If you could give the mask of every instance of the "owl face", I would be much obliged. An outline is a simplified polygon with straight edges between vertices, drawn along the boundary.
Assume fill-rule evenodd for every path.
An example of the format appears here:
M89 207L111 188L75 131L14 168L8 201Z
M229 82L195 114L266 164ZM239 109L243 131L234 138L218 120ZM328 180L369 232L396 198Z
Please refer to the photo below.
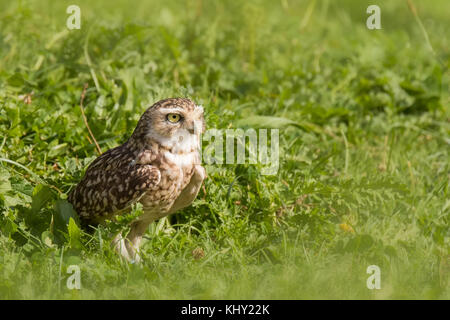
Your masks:
M167 147L183 146L185 144L199 143L200 134L204 132L205 127L203 107L197 105L189 99L177 98L159 101L146 111L141 118L138 125L138 129L147 137Z

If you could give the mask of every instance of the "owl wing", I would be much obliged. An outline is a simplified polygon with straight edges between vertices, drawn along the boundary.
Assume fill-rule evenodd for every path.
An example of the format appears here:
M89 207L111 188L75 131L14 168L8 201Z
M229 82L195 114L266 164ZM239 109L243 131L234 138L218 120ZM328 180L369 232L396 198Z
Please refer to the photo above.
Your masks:
M97 221L119 211L126 209L139 200L141 196L158 185L161 178L160 172L156 167L149 164L139 164L134 161L134 155L128 151L125 146L120 146L106 152L96 159L88 168L82 180L77 186L69 195L69 201L77 212L82 220L89 221Z

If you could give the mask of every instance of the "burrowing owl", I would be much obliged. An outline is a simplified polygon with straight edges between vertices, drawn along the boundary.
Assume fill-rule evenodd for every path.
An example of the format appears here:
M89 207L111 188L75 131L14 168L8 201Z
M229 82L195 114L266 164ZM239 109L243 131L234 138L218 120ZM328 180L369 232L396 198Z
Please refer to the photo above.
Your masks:
M143 205L143 213L136 221L132 222L130 231L125 239L120 235L113 241L117 251L128 260L139 260L138 250L142 237L150 223L189 205L196 197L206 174L204 169L200 164L200 155L199 151L200 135L205 129L205 125L202 107L195 104L190 99L174 98L159 101L145 111L128 141L123 144L104 153L91 163L81 181L69 195L69 199L85 225L95 225L129 210L132 204L139 202Z

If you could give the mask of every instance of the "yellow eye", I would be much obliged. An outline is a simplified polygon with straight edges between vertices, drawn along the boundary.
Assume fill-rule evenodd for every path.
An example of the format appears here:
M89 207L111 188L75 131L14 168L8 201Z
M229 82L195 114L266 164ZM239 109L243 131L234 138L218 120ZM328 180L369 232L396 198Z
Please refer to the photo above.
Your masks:
M181 120L181 116L178 114L171 113L169 114L168 114L166 118L167 118L168 121L172 123L176 123L180 121Z

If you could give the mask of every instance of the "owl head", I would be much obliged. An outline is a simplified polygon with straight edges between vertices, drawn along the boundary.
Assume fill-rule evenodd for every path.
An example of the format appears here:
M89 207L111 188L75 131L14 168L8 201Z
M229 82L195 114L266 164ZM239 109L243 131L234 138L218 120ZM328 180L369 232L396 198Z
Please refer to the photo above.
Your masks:
M156 103L146 110L141 117L133 134L132 138L149 139L155 141L164 146L173 147L177 145L181 145L195 138L197 142L201 135L205 130L204 112L202 106L197 105L189 99L183 98L169 98Z

